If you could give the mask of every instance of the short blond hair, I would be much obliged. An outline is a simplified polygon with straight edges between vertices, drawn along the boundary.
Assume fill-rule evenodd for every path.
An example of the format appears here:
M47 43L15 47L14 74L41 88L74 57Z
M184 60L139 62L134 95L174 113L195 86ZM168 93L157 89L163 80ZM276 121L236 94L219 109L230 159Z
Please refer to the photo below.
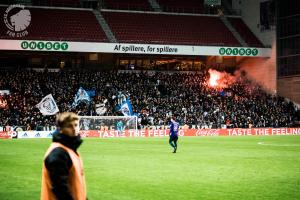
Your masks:
M63 128L67 123L77 120L79 120L79 116L75 113L71 112L62 112L64 113L59 113L56 117L56 124L59 128Z

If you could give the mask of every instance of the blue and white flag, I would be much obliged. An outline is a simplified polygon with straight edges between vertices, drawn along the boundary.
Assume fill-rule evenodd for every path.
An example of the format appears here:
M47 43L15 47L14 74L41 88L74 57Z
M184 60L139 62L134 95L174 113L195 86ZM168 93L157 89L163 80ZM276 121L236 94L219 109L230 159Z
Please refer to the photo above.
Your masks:
M122 92L120 91L119 90L117 97L118 105L123 105L121 104L127 100L127 99L126 95Z
M84 103L89 104L91 100L90 97L86 91L81 87L80 87L75 97L74 102L73 101L72 107L76 107L80 102L86 102Z
M44 115L53 115L60 111L59 110L55 101L52 95L53 94L50 94L48 95L41 100L42 101L35 106L40 110L40 112Z
M117 111L121 111L124 116L130 116L134 115L131 103L129 99L126 99L126 101L124 101L121 105L119 110Z
M90 89L92 90L86 90L87 94L91 97L95 97L96 95L96 90L94 89Z

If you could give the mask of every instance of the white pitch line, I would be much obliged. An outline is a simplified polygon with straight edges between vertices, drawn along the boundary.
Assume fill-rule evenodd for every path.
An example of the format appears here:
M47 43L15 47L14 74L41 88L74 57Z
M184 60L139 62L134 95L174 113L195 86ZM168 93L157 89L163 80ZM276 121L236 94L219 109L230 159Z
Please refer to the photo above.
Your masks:
M267 144L263 142L258 142L258 145L272 146L287 147L293 147L300 146L300 144Z

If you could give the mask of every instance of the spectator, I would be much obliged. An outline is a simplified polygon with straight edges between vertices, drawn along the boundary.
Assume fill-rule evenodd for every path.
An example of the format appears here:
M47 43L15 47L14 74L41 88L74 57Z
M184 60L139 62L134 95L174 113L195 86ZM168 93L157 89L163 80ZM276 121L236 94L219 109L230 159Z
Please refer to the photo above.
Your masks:
M171 114L177 115L177 120L182 124L193 125L200 127L215 127L220 128L225 125L234 128L263 127L284 127L293 126L295 122L299 120L299 116L293 104L285 101L282 97L271 95L262 90L259 86L251 82L244 77L239 78L221 93L219 88L212 88L208 86L207 81L209 77L208 71L187 74L178 72L174 73L168 73L158 72L154 74L143 72L138 73L134 71L121 73L116 71L97 72L79 71L57 72L13 71L1 71L0 76L0 90L10 90L10 95L5 95L1 98L7 102L7 107L0 110L0 126L6 125L24 127L24 130L29 123L32 129L36 130L38 126L54 126L54 116L43 116L35 106L43 97L51 93L56 101L60 111L71 111L81 115L96 115L96 105L107 99L105 115L121 115L115 109L118 103L118 96L130 98L134 111L139 114L139 121L141 126L154 125L167 125L167 117ZM74 96L80 86L87 90L96 89L96 95L89 106L81 102L75 109L71 107L74 100ZM182 112L182 108L186 108L186 112Z

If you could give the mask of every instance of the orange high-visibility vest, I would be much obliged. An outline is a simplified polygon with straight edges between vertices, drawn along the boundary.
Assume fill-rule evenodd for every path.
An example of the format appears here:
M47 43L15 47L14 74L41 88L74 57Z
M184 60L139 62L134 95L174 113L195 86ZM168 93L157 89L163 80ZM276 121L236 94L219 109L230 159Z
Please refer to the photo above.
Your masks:
M69 171L69 189L74 200L86 200L86 190L85 179L83 171L83 164L79 154L78 155L71 149L61 144L62 143L53 142L47 151L45 155L44 159L51 153L54 148L60 147L64 149L69 155L72 161L72 166ZM42 181L41 196L41 200L56 200L56 197L52 191L52 185L48 170L47 169L44 162L42 172Z

